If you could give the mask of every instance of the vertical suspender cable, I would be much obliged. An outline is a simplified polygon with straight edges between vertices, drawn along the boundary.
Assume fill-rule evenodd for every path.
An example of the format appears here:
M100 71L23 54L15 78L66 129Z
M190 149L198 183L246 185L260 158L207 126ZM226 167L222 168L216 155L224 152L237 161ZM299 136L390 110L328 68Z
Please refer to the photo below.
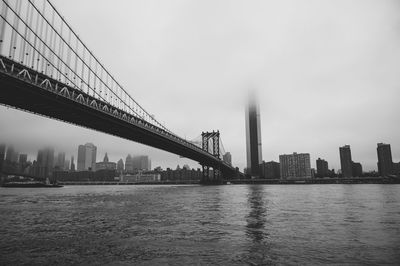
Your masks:
M50 30L50 45L49 45L51 50L48 52L50 52L49 57L49 61L51 66L50 67L50 76L53 77L54 67L52 67L54 62L54 57L53 53L55 49L56 44L55 43L55 36L54 31L51 27ZM55 13L53 9L52 12L52 16L51 25L54 25L55 15Z
M18 34L16 34L16 29L18 29L18 21L19 23L18 17L19 16L15 15L14 16L13 26L14 30L12 30L11 41L9 55L10 58L14 60L17 46L17 40ZM16 13L18 14L19 12L18 7L20 7L21 1L22 0L17 0L16 3Z
M36 56L36 50L38 50L37 40L38 38L36 34L34 34L34 40L32 58L32 69L34 69L34 67ZM36 20L36 28L35 26L34 32L38 32L37 31L39 27L39 14L37 10L35 8ZM39 61L39 55L37 55L38 59ZM32 4L33 6L33 3Z
M29 29L27 33L28 46L27 47L26 56L27 62L26 60L26 64L29 68L29 62L32 60L28 60L32 57L31 49L32 51L31 34L31 30L33 26L33 22L34 10L30 4L28 3L30 11L30 17L27 28L29 28Z
M27 43L23 40L22 41L22 49L20 51L20 55L21 63L24 64L25 64L25 59L27 56L26 51L27 47ZM30 13L31 6L27 4L26 15L26 21L29 21ZM28 31L28 26L27 28L24 24L24 39L28 38L27 37Z
M81 77L81 90L84 90L84 88L82 88L82 87L84 83L83 81L87 81L85 79L84 73L86 72L84 72L85 68L84 59L85 61L85 52L86 50L83 46L82 58L82 62Z
M6 27L6 23L7 24L3 18L1 18L0 21L0 54L3 54L4 39ZM1 4L1 13L2 17L6 18L7 17L8 7L5 3L7 2L7 0L3 0L3 1Z
M42 56L38 55L37 62L37 69L36 69L38 72L43 71L43 67L42 69L39 69L40 59L40 57L42 57L42 61L44 60L43 53L42 45L43 47L44 45L41 40L39 40L38 47L38 53L41 53ZM39 34L38 34L40 39L43 38L43 25L44 19L39 16L38 15L38 19L40 19L40 25ZM45 8L45 2L43 2L43 7L42 12L44 12Z
M49 64L50 66L48 58L51 53L50 49L47 48L45 44L44 46L45 42L47 45L48 41L47 39L48 37L48 30L49 26L47 22L45 22L45 33L43 47L43 54L45 57L43 61L42 62L42 69L44 69L46 75L48 75L47 72ZM45 10L43 10L43 16L45 16ZM47 50L47 54L46 56L46 52Z
M75 85L76 88L78 88L78 79L77 75L78 67L78 57L76 54L74 58L75 58L74 74L73 78ZM79 41L76 37L76 53L78 53L79 49L78 51L79 45Z
M66 62L68 67L71 67L71 49L69 48L71 41L71 31L72 30L68 29L68 41L67 45L68 44L66 48L67 50L67 62ZM65 75L70 76L70 72L68 68L65 71ZM67 84L69 84L68 82Z
M61 60L56 60L58 61L57 72L58 70L57 77L60 82L61 80L62 67L61 62L63 57L63 42L60 36L59 40L59 50L58 52L61 59ZM60 35L61 37L63 33L63 23L61 20L60 31Z

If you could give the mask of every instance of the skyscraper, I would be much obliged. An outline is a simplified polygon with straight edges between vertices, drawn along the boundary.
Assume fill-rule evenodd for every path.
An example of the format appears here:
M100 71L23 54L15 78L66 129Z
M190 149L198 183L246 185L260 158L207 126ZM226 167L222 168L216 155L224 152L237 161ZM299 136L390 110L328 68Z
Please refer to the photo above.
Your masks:
M97 150L97 147L91 143L87 143L84 145L79 145L78 149L77 170L80 171L90 170L94 170L95 166Z
M148 156L134 156L132 160L133 170L151 170L151 161Z
M54 162L54 150L51 148L45 148L38 151L38 153L36 163L37 163L36 168L35 174L38 176L46 178L50 177L52 172L53 172Z
M71 164L70 169L71 171L75 171L76 169L75 170L74 156L71 156Z
M329 175L330 174L328 166L328 162L327 161L320 158L319 158L316 160L317 172L318 177L325 177Z
M66 159L65 158L64 167L64 171L69 171L70 169L70 160Z
M132 173L133 171L133 162L132 157L129 153L127 157L126 156L125 165L125 171L129 173Z
M55 166L58 170L64 170L65 162L65 153L63 152L59 152L61 153L58 153L56 161Z
M20 154L19 157L19 164L26 164L27 162L27 154Z
M381 177L382 176L386 176L392 174L393 174L393 165L391 149L390 144L378 143L377 146L378 166L378 171Z
M17 163L18 161L18 153L15 151L13 146L9 146L7 149L5 160L12 163Z
M117 163L117 170L120 174L121 173L124 171L124 164L123 159L120 159Z
M363 173L362 168L362 167L361 163L357 162L352 162L352 176L355 177L361 177Z
M6 148L5 144L0 144L0 172L2 171L4 163Z
M310 158L310 154L306 153L294 153L287 155L280 155L279 157L280 165L280 169L281 179L285 179L306 178L312 178L311 171Z
M350 145L346 145L344 146L339 148L340 155L341 169L344 178L345 177L352 177L353 168L353 164L352 160L351 153Z
M260 176L260 165L262 162L262 152L260 118L259 106L255 99L255 96L251 96L247 105L245 118L246 120L246 141L247 163L247 170L250 175L256 177Z

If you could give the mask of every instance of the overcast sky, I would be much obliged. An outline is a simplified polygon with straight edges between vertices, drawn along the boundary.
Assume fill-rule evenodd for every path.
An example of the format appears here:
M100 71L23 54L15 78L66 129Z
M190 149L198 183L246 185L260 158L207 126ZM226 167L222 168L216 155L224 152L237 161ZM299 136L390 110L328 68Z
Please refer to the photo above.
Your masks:
M394 162L400 161L400 1L375 0L311 1L258 1L210 0L192 1L116 0L112 1L96 0L52 0L54 4L83 40L124 87L141 105L174 132L188 139L195 139L203 131L220 129L225 150L232 152L233 164L243 169L246 161L244 117L247 89L257 90L261 113L262 151L264 161L279 160L279 154L298 152L310 153L313 168L318 157L327 159L330 168L340 168L338 147L347 144L351 145L353 161L362 163L364 170L376 170L376 146L378 142L391 143ZM108 152L110 160L115 161L129 154L149 154L153 162L152 166L174 167L189 162L191 166L198 167L197 163L182 159L177 156L129 141L1 106L0 111L0 141L11 143L21 152L27 152L33 160L37 150L47 144L76 157L78 144L93 142L98 148L98 161Z

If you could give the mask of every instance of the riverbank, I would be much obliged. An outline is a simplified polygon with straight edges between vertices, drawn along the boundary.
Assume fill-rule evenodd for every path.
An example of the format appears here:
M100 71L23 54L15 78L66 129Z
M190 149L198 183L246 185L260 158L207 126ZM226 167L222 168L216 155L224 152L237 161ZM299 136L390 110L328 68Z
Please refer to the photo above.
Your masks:
M225 180L221 183L226 184L268 184L272 185L277 184L277 185L304 184L400 184L400 177L363 177L361 178L324 178L302 179L292 179L288 180L274 179L239 179ZM63 185L192 185L201 184L199 180L177 180L171 181L166 181L138 182L129 182L107 181L70 181L58 182L58 184Z

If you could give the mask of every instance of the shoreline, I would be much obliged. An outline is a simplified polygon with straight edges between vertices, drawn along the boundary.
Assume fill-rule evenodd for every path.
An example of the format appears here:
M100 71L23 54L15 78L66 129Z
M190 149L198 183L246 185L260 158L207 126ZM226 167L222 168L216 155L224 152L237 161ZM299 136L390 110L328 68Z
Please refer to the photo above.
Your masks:
M400 184L400 178L390 177L365 177L361 178L329 178L299 179L286 180L276 179L241 179L223 180L222 184L229 184L233 185L240 184L257 184L280 185L297 185L302 184L306 185L319 184ZM104 181L64 181L66 182L59 181L58 184L63 185L123 185L201 185L200 180L177 180L175 181L164 181L142 182L130 182ZM209 185L217 185L212 183Z

